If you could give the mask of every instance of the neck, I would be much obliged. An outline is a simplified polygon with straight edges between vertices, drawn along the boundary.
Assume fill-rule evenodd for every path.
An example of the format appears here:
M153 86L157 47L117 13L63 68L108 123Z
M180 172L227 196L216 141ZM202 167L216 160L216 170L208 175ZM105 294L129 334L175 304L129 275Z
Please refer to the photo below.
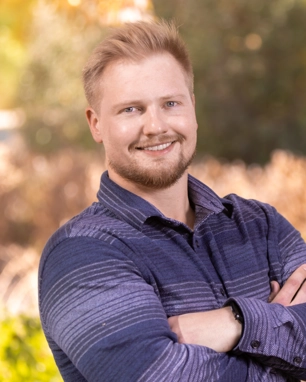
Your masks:
M164 189L153 190L150 188L139 185L128 181L120 177L119 179L112 171L108 173L111 179L122 187L135 194L141 197L156 207L164 216L181 222L187 225L193 230L195 217L193 209L191 208L188 196L188 175L187 170L184 174L177 182L168 188Z

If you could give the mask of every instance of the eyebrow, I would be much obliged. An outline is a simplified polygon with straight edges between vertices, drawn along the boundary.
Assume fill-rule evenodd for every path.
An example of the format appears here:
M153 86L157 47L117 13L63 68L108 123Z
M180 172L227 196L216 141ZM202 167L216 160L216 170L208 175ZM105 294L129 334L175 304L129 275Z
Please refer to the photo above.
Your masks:
M123 101L119 103L118 103L113 106L113 109L123 108L126 107L131 106L142 103L142 102L144 102L139 99L132 99L130 100Z
M159 99L163 100L168 100L174 98L187 98L185 94L171 94L164 96Z

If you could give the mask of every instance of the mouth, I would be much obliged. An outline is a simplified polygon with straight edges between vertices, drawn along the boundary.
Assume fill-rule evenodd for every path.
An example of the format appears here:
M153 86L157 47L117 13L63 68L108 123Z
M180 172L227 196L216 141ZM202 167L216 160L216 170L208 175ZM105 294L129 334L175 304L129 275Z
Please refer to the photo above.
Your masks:
M170 142L157 145L145 147L135 147L139 150L157 151L161 151L166 149L171 146L174 142L175 141L171 142Z

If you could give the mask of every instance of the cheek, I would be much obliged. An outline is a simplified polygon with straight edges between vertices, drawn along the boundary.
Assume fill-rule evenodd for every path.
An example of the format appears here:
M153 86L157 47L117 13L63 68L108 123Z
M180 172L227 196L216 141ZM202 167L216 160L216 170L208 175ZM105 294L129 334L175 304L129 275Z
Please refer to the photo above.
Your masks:
M139 127L141 124L141 122L137 116L129 116L124 118L120 118L113 123L112 125L112 129L111 129L113 133L121 137L122 137L123 140L130 136L136 135L138 131L139 133Z
M123 137L124 137L133 131L132 126L133 128L133 124L132 121L123 120L116 124L115 129L117 134Z
M181 132L184 135L188 138L189 138L193 139L197 134L197 130L198 126L196 120L192 116L187 116L187 117L180 121L180 123L176 125L177 127Z
M112 124L108 126L107 131L105 131L104 138L104 145L106 150L109 149L114 150L114 148L117 150L124 150L124 147L128 146L131 142L132 141L135 134L135 130L130 124L126 123L121 123L123 124Z
M192 124L189 123L187 132L185 133L187 141L188 143L189 141L190 149L193 150L195 145L196 145L197 139L197 132L198 126L196 122L194 120Z

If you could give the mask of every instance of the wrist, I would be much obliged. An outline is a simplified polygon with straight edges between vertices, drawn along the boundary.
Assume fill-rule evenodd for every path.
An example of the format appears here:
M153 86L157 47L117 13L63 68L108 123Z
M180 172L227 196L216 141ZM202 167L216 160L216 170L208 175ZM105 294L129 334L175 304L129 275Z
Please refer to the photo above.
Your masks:
M232 349L236 346L237 346L238 343L243 334L244 328L244 318L241 310L237 303L233 301L229 301L226 305L227 308L230 309L230 313L233 320L231 321L235 322L235 326L238 331L236 339L237 340L235 344Z
M243 327L244 323L244 318L240 308L239 307L234 301L230 301L227 306L229 306L231 309L233 315L236 321L237 320Z

